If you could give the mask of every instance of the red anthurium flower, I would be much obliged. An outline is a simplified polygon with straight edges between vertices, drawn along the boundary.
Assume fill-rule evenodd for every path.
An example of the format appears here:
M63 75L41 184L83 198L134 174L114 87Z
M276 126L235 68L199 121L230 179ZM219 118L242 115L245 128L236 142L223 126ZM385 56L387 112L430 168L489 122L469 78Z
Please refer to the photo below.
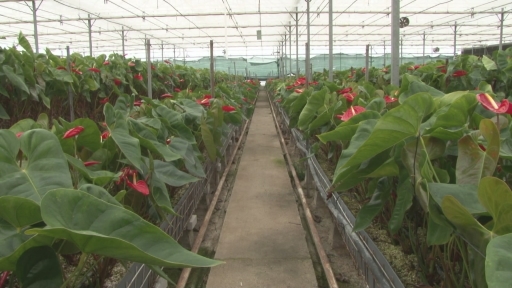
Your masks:
M106 140L110 135L110 133L107 129L107 131L105 131L101 134L101 138L102 140Z
M130 187L138 192L139 192L145 196L149 195L149 188L145 180L139 180L135 183L131 183L130 181L125 182L128 184L129 188Z
M181 92L181 89L178 88L174 88L174 91L178 93Z
M55 69L62 70L68 70L63 66L59 66Z
M169 137L167 140L166 138L166 143L167 145L171 144L171 140Z
M107 97L105 98L104 98L99 101L101 104L105 104L109 102L109 98Z
M151 65L151 70L156 70L155 66Z
M118 86L122 84L122 81L120 79L116 78L113 79L115 85Z
M310 82L309 85L314 85L312 86L318 85L318 82L316 81L312 81L314 82Z
M75 70L73 67L72 72L78 75L82 75L82 72L80 70L76 69Z
M76 127L75 127L66 131L64 135L63 134L63 139L66 139L71 138L78 135L85 130L83 126L78 126Z
M463 70L457 70L459 71L455 71L452 75L454 77L461 77L467 75L467 72Z
M142 77L141 73L137 73L139 74L134 75L134 79L141 81L143 80L143 75Z
M392 103L397 101L399 99L388 96L390 95L385 95L387 96L384 96L384 99L386 103Z
M212 96L210 94L206 94L202 97L205 99L212 99Z
M210 105L210 98L203 98L205 99L200 99L196 100L197 103L203 106L209 107Z
M294 86L292 85L288 85L290 86L286 86L286 90L290 90L294 89Z
M171 94L167 93L160 96L162 98L171 98L174 96Z
M351 106L348 110L343 113L343 115L336 115L337 118L343 121L347 121L354 116L361 113L365 111L365 108L360 106Z
M357 95L358 94L352 93L344 93L343 96L347 101L348 102L352 102Z
M133 62L131 61L127 64L131 67L134 67L136 64Z
M134 106L138 107L142 105L142 101L141 100L137 100L135 101L134 102Z
M441 73L446 74L447 73L447 69L443 68L442 70L441 68Z
M303 92L303 90L299 89L295 89L294 92L298 94L304 93Z
M248 99L244 97L244 98L241 99L245 102L248 102Z
M505 99L501 101L502 102L498 105L490 95L486 93L482 93L477 95L477 100L481 103L483 107L498 114L500 114L507 113L511 105L510 105L509 101Z
M19 138L23 135L24 132L18 132L17 134L16 132L16 137Z
M282 99L280 98L276 100L275 101L275 102L280 103L282 102Z
M222 110L225 112L232 112L236 110L236 108L232 106L226 105L224 106L222 106Z
M100 73L101 72L100 69L93 67L92 68L88 68L89 71L96 73Z
M341 95L347 93L349 93L353 91L352 87L348 87L338 91L336 92Z
M483 144L478 144L479 148L483 151L485 152L486 150L485 146L481 145Z
M420 68L422 66L420 65L414 65L413 69L414 68L416 70Z
M169 60L165 60L163 61L167 64L171 64L171 62Z
M98 161L86 161L88 162L84 162L84 165L87 167L95 165L102 163Z
M104 60L103 65L107 66L105 65L110 65L110 63L107 59L107 61L105 61Z

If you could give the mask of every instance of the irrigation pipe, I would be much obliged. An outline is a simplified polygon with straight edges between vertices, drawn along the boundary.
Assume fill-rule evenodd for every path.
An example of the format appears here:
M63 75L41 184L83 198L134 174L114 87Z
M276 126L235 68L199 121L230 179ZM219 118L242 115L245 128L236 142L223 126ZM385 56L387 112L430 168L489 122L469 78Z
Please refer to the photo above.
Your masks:
M279 140L283 150L286 158L288 167L293 177L294 182L296 187L296 191L304 211L309 229L321 263L328 283L330 288L338 288L338 286L328 258L326 253L323 247L311 213L309 208L300 183L295 170L292 164L292 160L288 152L281 130L279 126L271 100L267 92L268 99L271 111L272 116L274 120L275 127L279 135Z
M241 133L238 141L220 180L214 195L196 238L192 247L191 252L197 253L200 247L202 242L212 215L228 174L232 164L236 156L241 143L243 140L248 126L251 121L252 120L248 120L245 124ZM191 268L184 268L176 285L176 288L184 288L187 282L191 272Z

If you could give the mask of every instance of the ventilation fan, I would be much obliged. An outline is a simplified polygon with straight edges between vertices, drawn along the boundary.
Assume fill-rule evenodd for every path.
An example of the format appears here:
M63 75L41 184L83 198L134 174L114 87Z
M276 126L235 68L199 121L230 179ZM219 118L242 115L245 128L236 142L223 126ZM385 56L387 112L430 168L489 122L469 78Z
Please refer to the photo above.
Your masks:
M434 49L433 47L433 52L436 53L440 51L440 48L439 47L435 47Z
M399 21L400 27L400 28L404 28L408 26L409 26L410 20L409 22L409 18L405 17L401 17Z

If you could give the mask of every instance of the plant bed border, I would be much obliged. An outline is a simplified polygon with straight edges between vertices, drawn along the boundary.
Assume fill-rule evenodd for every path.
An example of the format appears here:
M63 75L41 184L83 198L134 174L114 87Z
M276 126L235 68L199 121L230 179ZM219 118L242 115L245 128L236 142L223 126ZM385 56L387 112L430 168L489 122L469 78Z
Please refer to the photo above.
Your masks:
M336 225L355 263L357 268L365 278L369 288L386 287L392 287L401 288L405 287L387 260L370 237L365 231L353 232L353 228L355 223L355 218L340 196L334 193L331 198L327 201L327 191L331 186L331 182L321 167L314 154L313 155L307 159L306 169L309 169L320 197L322 198L336 220ZM270 101L279 112L278 116L282 130L293 138L295 144L305 156L309 154L310 148L306 145L306 141L300 131L294 128L289 129L289 118L281 106L276 104L270 98Z
M241 131L240 127L250 120L244 120L240 126L228 125L230 133L225 137L220 152L225 157L214 162L210 160L206 161L203 167L206 175L206 177L197 182L191 183L174 208L175 212L180 216L169 215L167 219L159 227L177 241L183 235L188 221L193 214L197 207L199 202L205 194L210 193L212 188L216 187L220 176L223 172L227 163L225 163L232 153L237 152L233 150L234 139L241 137ZM146 288L153 287L157 275L149 268L145 264L137 263L133 263L120 281L116 284L115 288Z

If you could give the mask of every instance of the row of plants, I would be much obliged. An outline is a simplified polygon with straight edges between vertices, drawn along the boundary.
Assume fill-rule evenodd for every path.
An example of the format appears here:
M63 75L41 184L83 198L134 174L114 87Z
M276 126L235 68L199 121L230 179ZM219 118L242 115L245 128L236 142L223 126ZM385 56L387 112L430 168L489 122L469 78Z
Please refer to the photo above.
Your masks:
M18 41L23 50L14 48L0 49L0 96L10 109L1 109L2 124L9 128L0 130L0 213L0 272L0 287L102 287L111 274L112 268L119 263L126 267L132 262L143 263L168 280L160 267L210 267L221 263L187 251L157 226L171 214L176 215L171 205L175 191L206 176L202 164L224 156L219 151L232 125L238 125L251 116L259 82L250 80L232 84L224 73L216 73L215 98L210 95L208 70L198 70L174 65L167 61L151 67L138 59L129 59L117 54L89 57L73 54L70 62L49 52L35 54L21 33ZM154 69L152 78L153 94L147 96L147 68ZM69 105L74 107L78 119L70 121ZM58 105L68 101L68 92L74 94L74 100L64 105Z
M512 280L512 252L512 193L510 189L510 174L512 170L511 106L509 101L512 65L512 50L495 52L492 58L463 55L450 63L434 62L422 66L402 65L400 87L390 85L389 67L382 69L371 68L369 81L364 80L364 68L336 72L336 82L328 82L326 73L315 73L312 83L306 83L305 78L267 81L266 87L290 118L290 127L298 129L313 142L312 151L327 158L331 168L332 186L329 193L355 194L363 206L357 212L354 230L360 231L374 225L383 228L394 243L416 255L423 283L404 283L408 286L423 284L440 287L506 287Z

